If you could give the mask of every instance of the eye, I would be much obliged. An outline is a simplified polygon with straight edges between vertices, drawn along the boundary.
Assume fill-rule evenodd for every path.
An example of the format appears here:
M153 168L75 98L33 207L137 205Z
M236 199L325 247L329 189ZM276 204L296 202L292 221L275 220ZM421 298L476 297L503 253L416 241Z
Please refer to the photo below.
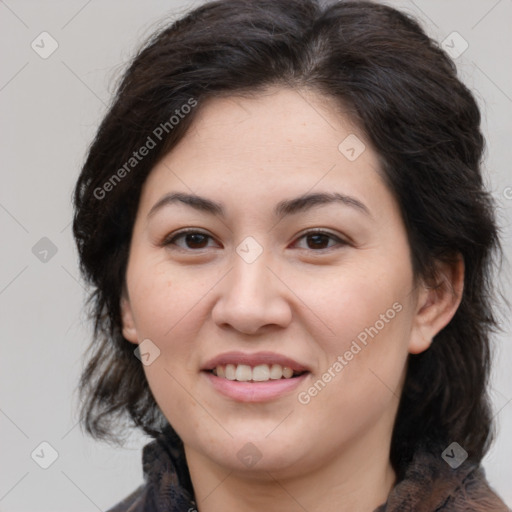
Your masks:
M175 245L182 249L192 249L199 249L199 250L207 248L208 239L212 239L211 235L192 229L188 229L169 236L164 241L162 245L166 246ZM176 240L184 239L185 246L176 243Z
M316 253L320 250L329 249L334 246L326 246L326 242L328 245L330 240L338 243L338 245L344 246L349 244L337 236L329 232L324 231L320 230L310 230L298 238L298 240L306 239L306 249L313 249Z
M162 245L167 246L173 245L185 250L200 250L208 248L208 239L214 240L210 235L194 229L187 229L171 235L165 239ZM305 239L307 247L302 247L302 249L309 249L315 252L331 248L337 244L341 246L349 245L345 241L332 233L320 230L311 230L299 236L298 241ZM176 242L183 239L185 245ZM328 245L332 241L336 243Z

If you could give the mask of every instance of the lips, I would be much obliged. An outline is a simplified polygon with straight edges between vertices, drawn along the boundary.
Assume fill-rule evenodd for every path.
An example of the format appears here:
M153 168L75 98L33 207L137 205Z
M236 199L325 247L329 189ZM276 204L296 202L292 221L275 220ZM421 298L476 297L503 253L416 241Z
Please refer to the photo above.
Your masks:
M268 402L289 395L311 375L309 367L289 357L272 352L245 353L245 352L236 351L221 354L207 361L202 367L201 372L212 387L222 395L238 402Z

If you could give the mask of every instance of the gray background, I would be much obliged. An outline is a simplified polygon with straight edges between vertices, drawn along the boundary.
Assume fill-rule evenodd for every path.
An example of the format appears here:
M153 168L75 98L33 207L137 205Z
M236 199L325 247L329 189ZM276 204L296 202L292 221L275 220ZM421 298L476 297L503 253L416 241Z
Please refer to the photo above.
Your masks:
M0 80L1 137L2 153L0 201L0 323L2 342L0 377L0 511L84 511L106 510L142 482L141 448L149 439L135 432L123 450L87 439L77 424L77 396L75 391L90 333L83 311L85 292L77 270L77 259L71 233L71 192L86 151L113 92L116 78L140 43L164 21L201 2L167 1L34 1L0 0L1 63ZM486 178L499 204L505 250L511 255L512 186L510 159L512 104L512 0L404 0L389 3L417 16L432 37L441 42L456 30L470 46L456 60L462 80L475 92L483 111L483 125L488 143ZM484 462L489 481L511 506L512 502L512 441L510 435L512 424L512 362L510 313L503 323L505 333L496 337L497 361L492 382L492 396L498 423L498 439ZM48 469L42 469L30 455L45 440L57 451L58 457ZM46 30L60 46L45 60L30 47L33 40L41 52L51 50L51 40L45 39L44 50L39 35ZM511 301L510 270L506 267L501 280ZM50 450L38 448L39 462L49 462ZM458 49L461 43L449 38Z

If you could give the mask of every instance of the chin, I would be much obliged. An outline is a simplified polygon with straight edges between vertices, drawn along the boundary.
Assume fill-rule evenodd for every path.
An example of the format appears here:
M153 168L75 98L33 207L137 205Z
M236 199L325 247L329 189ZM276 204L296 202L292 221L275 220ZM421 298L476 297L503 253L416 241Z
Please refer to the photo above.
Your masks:
M257 476L262 474L268 479L268 472L273 473L289 472L307 453L302 454L298 452L297 447L301 444L291 442L288 434L286 446L283 439L277 436L273 439L251 435L243 436L238 435L227 442L217 444L216 449L212 450L212 443L202 447L202 454L217 464L238 473L243 472L244 474ZM306 452L306 447L302 448L301 452Z

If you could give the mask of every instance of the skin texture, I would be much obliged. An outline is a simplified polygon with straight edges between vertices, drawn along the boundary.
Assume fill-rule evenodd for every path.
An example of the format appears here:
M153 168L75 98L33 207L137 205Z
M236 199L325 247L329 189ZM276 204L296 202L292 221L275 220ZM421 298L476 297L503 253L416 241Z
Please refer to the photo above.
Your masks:
M327 99L312 91L273 88L252 97L215 98L203 105L187 136L151 171L142 192L131 243L127 275L127 289L122 301L124 337L135 344L149 338L161 351L153 363L144 368L152 392L163 413L183 440L199 510L370 511L384 502L396 478L389 462L390 440L409 353L418 353L429 348L432 338L450 321L459 303L463 284L463 263L438 267L441 285L436 290L414 281L407 236L396 201L382 180L377 155L348 116ZM311 373L297 390L265 403L242 403L219 394L200 370L206 361L219 354L236 350L245 352L274 351L311 367ZM373 325L397 302L401 310L306 404L298 402L298 394L308 390L347 351L358 334ZM271 211L278 202L314 192L337 192L357 198L370 212L338 203L320 206L276 220ZM148 218L149 210L168 192L194 193L222 203L227 213L223 219L178 203L162 208ZM355 134L367 148L352 162L337 147L349 134ZM235 250L250 235L264 251L249 264ZM262 458L249 468L236 454L251 441ZM177 230L191 227L210 236L195 242L182 237L165 246ZM317 227L335 237L310 240L303 231Z

